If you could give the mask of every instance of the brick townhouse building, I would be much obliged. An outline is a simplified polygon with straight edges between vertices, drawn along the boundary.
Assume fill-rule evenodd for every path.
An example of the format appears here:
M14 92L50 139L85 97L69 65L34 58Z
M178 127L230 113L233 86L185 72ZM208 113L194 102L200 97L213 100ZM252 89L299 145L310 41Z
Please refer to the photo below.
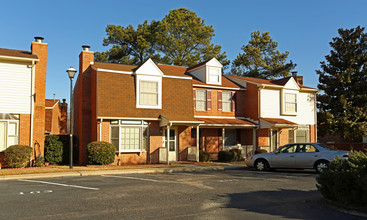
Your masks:
M316 135L315 96L317 90L304 86L290 77L274 82L267 80L256 81L259 79L226 76L222 75L222 65L214 58L191 67L187 67L157 64L150 59L139 66L94 62L94 53L89 50L89 46L83 46L83 50L79 56L79 73L74 90L74 134L77 138L79 153L79 163L87 164L86 147L88 143L99 140L110 142L116 147L115 164L131 164L154 163L173 161L198 160L198 150L202 149L211 153L211 157L215 160L219 151L239 147L245 155L252 153L257 148L274 149L285 143L304 140L313 141ZM307 120L302 120L304 112L307 112ZM306 137L309 139L301 139L301 135Z
M34 147L33 157L41 152L43 155L44 147L45 117L45 93L46 79L47 57L47 43L43 43L43 38L39 37L35 37L35 41L31 43L31 51L28 51L0 48L0 160L4 163L4 152L7 147L16 144L28 145ZM35 143L39 143L39 147L35 147Z
M59 99L46 99L45 102L45 134L48 135L66 135L67 133L67 110L68 106L65 99L64 98L62 103Z

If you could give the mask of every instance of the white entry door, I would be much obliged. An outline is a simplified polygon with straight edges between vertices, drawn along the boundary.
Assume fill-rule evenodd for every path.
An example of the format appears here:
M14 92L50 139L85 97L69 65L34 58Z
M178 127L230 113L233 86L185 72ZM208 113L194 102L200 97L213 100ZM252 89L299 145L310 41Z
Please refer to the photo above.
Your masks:
M175 129L171 129L169 130L168 147L168 160L171 161L177 161L177 130ZM165 129L164 132L164 146L167 146L167 129Z

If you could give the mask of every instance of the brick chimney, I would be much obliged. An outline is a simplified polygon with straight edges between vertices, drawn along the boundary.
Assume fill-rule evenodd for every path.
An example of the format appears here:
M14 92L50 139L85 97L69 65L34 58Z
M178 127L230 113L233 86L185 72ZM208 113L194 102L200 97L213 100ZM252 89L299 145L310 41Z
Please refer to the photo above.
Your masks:
M297 71L290 72L292 73L292 76L298 84L303 85L303 76L297 76Z
M32 146L33 148L36 141L40 144L41 153L45 152L44 151L44 142L45 120L45 92L46 84L47 62L47 50L48 44L43 42L44 38L42 37L35 37L35 41L31 45L31 53L36 54L39 60L35 65L35 74L34 83L35 81L34 87L35 85L34 91L35 97L33 121L33 141ZM38 149L36 149L38 155Z
M81 74L88 68L90 64L94 62L94 52L90 51L90 46L86 45L83 45L82 47L83 49L79 56L79 74Z

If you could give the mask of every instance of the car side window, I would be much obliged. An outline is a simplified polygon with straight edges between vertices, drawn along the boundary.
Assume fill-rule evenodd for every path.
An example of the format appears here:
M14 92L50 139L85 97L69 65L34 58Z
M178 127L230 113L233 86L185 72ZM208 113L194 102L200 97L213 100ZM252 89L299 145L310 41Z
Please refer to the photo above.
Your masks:
M287 147L285 147L279 150L281 151L278 152L283 153L295 153L297 148L297 145L291 145Z
M309 144L299 144L297 150L297 152L301 153L314 152L318 152L318 150L313 146Z

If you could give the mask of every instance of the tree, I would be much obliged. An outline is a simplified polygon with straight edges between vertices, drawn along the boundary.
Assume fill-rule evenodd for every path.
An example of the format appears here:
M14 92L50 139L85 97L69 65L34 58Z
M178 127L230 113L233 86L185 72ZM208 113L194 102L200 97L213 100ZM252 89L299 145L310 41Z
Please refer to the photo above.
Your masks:
M229 64L229 62L226 58L225 53L221 53L221 46L212 44L212 37L215 36L213 27L211 26L205 25L204 20L197 16L196 13L185 8L171 10L158 25L157 42L158 49L164 56L165 61L169 64L184 66L191 66L213 57L215 57L225 66Z
M232 69L231 71L233 75L246 76L267 79L272 79L280 77L284 77L289 76L290 71L295 68L296 64L292 63L292 61L285 63L289 53L288 51L281 53L277 50L278 44L270 37L269 32L261 33L260 31L256 31L251 33L251 38L248 44L242 46L243 53L240 53L237 57L232 63Z
M325 56L326 61L321 62L321 70L316 71L319 76L319 83L318 88L324 91L318 96L319 120L319 131L321 135L326 134L339 135L350 142L367 134L367 65L367 34L363 32L365 29L359 26L351 29L338 29L339 36L332 39L330 55Z
M95 60L98 61L116 63L135 65L141 64L145 61L150 57L159 60L160 56L155 49L155 40L154 38L157 26L157 21L152 21L149 25L146 20L143 24L139 24L137 30L131 25L125 27L113 25L107 25L106 30L108 36L103 41L103 46L108 46L112 45L112 47L105 52L96 52L95 56Z
M196 13L184 8L171 10L161 21L153 21L149 24L147 20L143 24L139 24L137 30L131 25L126 27L111 25L107 25L106 31L108 36L104 40L103 46L113 46L105 52L96 52L96 61L110 62L117 63L138 65L143 63L149 58L161 63L178 65L183 66L191 66L213 57L215 57L221 62L223 66L227 66L229 63L224 52L221 52L221 46L212 44L211 41L214 34L214 29L210 26L205 25L204 20L197 16Z

